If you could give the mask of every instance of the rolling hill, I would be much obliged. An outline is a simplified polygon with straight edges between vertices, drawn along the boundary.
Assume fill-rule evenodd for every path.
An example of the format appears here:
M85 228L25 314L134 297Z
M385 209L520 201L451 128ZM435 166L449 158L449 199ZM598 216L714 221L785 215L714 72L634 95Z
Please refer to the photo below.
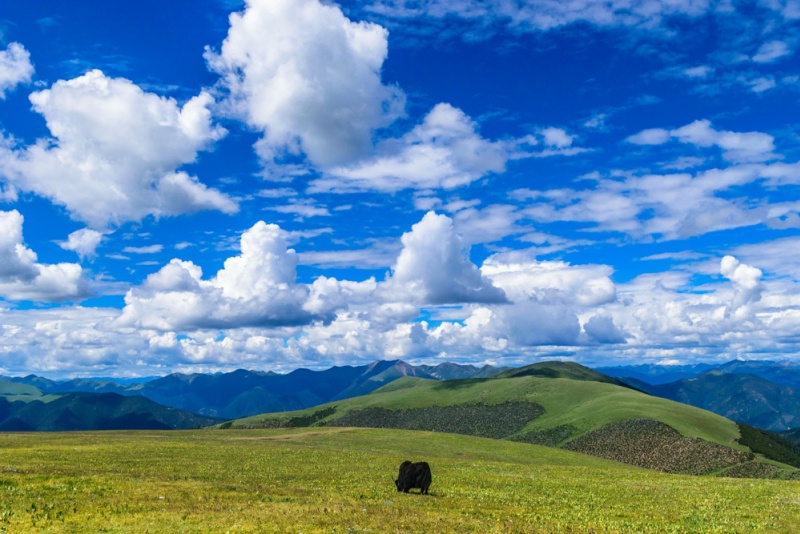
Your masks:
M439 381L408 377L397 380L368 395L335 402L298 412L267 414L225 422L220 428L264 428L318 426L350 426L437 431L504 439L553 446L667 472L695 474L743 472L787 476L795 471L785 465L778 467L753 454L736 423L707 411L653 396L616 384L614 380L576 364L549 362L518 370L517 376L502 374L495 378Z

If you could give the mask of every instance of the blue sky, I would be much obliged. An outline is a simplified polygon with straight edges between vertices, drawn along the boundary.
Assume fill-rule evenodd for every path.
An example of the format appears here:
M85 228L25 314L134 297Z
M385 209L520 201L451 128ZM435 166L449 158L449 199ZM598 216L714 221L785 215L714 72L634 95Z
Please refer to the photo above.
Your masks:
M414 363L447 361L517 365L558 357L595 365L797 358L800 326L800 105L800 4L797 0L505 1L388 0L337 4L315 0L190 0L121 2L37 0L0 5L0 373L52 376L127 376L254 369L318 368L398 358Z

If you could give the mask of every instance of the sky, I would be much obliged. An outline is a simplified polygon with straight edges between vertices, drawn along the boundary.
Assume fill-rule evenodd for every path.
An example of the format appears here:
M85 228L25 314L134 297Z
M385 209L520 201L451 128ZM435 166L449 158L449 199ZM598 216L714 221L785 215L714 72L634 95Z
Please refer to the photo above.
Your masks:
M173 372L223 372L240 368L281 372L398 358L414 364L450 362L519 366L551 358L591 365L685 364L743 359L799 360L800 341L800 0L381 0L337 3L315 0L141 0L136 2L15 0L0 2L0 374L52 377L164 375Z

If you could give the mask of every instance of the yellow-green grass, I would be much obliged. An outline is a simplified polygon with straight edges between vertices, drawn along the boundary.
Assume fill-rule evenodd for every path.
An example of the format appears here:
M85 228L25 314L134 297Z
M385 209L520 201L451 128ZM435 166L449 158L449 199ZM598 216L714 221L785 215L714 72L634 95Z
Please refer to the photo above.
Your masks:
M800 482L785 481L722 479L667 475L551 448L449 434L371 429L293 429L289 430L67 433L59 434L0 434L0 528L10 532L562 532L797 532L800 527ZM396 493L392 480L401 460L428 460L434 473L430 496Z
M740 432L734 422L710 412L679 403L648 395L631 389L598 382L526 376L513 378L443 381L437 381L414 378L402 378L369 395L336 402L310 409L291 413L291 416L310 414L330 406L335 406L337 411L323 420L328 421L350 411L373 407L393 409L419 408L474 403L494 404L512 400L526 400L536 402L544 407L545 413L528 424L521 432L538 431L565 425L575 426L576 435L622 420L646 418L661 421L688 437L696 437L730 447L746 450L735 442ZM287 417L288 413L267 414L236 420L231 427L257 425L259 420Z

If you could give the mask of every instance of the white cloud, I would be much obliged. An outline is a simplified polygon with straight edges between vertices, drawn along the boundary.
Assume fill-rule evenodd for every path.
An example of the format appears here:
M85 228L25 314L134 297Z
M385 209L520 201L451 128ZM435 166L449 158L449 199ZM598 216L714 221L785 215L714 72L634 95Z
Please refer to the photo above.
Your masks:
M126 295L120 324L162 330L192 330L206 328L233 328L247 326L275 326L306 323L315 318L302 307L308 297L308 290L305 286L296 284L296 253L291 249L287 249L285 239L279 227L260 222L242 234L240 246L241 254L227 259L223 268L211 280L203 280L201 268L191 262L174 259L167 265L147 278L141 287L130 290Z
M401 138L384 141L377 149L377 154L373 157L351 165L334 168L328 171L324 177L312 183L311 191L346 190L373 190L393 192L409 188L420 189L451 189L469 184L490 173L502 173L510 156L509 147L503 143L484 140L477 132L477 125L462 111L448 104L440 103L433 108L419 125Z
M306 199L302 200L293 200L288 204L268 208L268 209L285 214L295 214L300 219L321 216L330 216L330 212L326 207L318 205L311 199Z
M429 17L444 19L455 16L489 26L498 22L504 23L516 30L545 31L571 24L584 22L603 27L625 26L651 28L659 26L664 18L676 16L697 17L709 11L711 4L708 0L660 0L648 1L626 0L575 0L568 2L556 0L540 0L536 2L509 2L501 0L490 0L482 2L466 1L455 2L444 0L379 0L369 8L379 14L400 19L407 18Z
M10 300L27 300L49 302L80 300L89 295L80 265L71 263L47 264L39 264L36 253L24 245L22 230L24 218L17 210L5 212L0 210L0 257L4 258L0 264L0 296Z
M726 309L726 316L736 315L740 316L747 312L745 307L757 301L761 298L762 285L760 280L763 273L760 269L741 263L732 256L724 256L720 263L720 273L726 278L730 280L733 285L734 291L732 302Z
M686 143L694 144L701 147L717 146L723 150L723 157L733 162L758 162L776 158L774 152L774 138L770 135L759 132L737 132L714 130L709 120L700 120L672 131L671 135L680 141Z
M800 204L793 201L769 203L766 190L774 191L778 188L791 187L800 181L800 165L775 163L771 164L748 164L688 173L631 175L623 180L614 177L599 179L593 188L580 190L562 189L547 191L518 190L513 195L527 204L521 211L522 215L539 222L576 221L595 223L597 230L621 232L636 238L655 237L662 239L678 239L720 230L765 224L777 227L793 227L800 212ZM726 193L746 185L766 191L760 199L755 191L750 197L732 196Z
M685 143L705 148L715 146L723 150L723 157L729 161L738 162L760 162L778 158L774 151L774 139L771 135L759 132L738 132L719 130L714 130L709 120L698 120L674 130L654 129L644 130L627 138L628 143L643 145L661 145L672 139Z
M87 228L84 228L70 233L66 242L59 242L59 246L64 249L76 252L80 258L92 258L96 257L96 250L105 237L103 233Z
M776 40L767 42L760 46L757 52L753 55L752 60L757 63L773 63L780 59L790 55L792 52L788 45L785 41Z
M376 24L349 21L337 6L313 0L248 0L246 10L230 15L230 28L219 54L207 49L206 58L211 69L221 75L223 84L230 92L229 104L233 112L264 134L256 149L266 162L288 155L305 154L315 166L325 167L349 163L372 150L372 132L389 124L402 112L405 97L399 89L382 84L380 73L388 50L386 30Z
M53 137L19 150L0 149L0 173L19 189L32 191L66 207L74 218L85 222L97 230L128 221L137 221L148 215L167 216L209 209L231 213L239 209L230 198L177 169L182 165L195 161L198 152L223 136L225 131L212 123L209 108L211 96L205 92L191 99L181 109L175 100L147 93L128 80L107 77L97 69L78 78L57 82L49 89L33 93L30 97L34 110L43 116Z
M35 69L30 62L30 53L19 43L11 42L5 50L0 51L0 100L4 99L7 93L14 89L18 84L30 82Z
M574 138L561 128L549 127L542 130L541 133L544 138L544 141L546 145L558 148L565 148L572 145Z
M452 219L429 211L418 224L413 225L411 231L404 234L401 239L403 248L394 266L391 278L386 284L386 290L397 300L409 300L429 304L441 304L470 302L499 303L507 301L503 291L492 284L469 259L469 248L455 231Z
M773 77L769 76L761 76L753 78L745 76L742 76L737 79L755 93L761 93L773 89L777 86L777 83Z
M686 68L681 71L684 76L691 78L706 78L714 72L714 68L704 65L699 66Z
M670 132L664 129L658 128L646 129L625 139L630 143L641 145L660 145L669 141L670 137Z
M157 253L162 251L164 247L160 244L156 244L154 245L150 245L138 247L128 246L129 247L124 247L123 252L127 253L136 254L152 254Z
M537 261L524 251L518 251L493 255L484 262L481 268L482 274L503 290L510 300L517 302L530 300L550 304L568 305L575 307L595 307L614 302L616 298L615 286L610 277L613 269L604 265L591 265L575 266L559 261Z

